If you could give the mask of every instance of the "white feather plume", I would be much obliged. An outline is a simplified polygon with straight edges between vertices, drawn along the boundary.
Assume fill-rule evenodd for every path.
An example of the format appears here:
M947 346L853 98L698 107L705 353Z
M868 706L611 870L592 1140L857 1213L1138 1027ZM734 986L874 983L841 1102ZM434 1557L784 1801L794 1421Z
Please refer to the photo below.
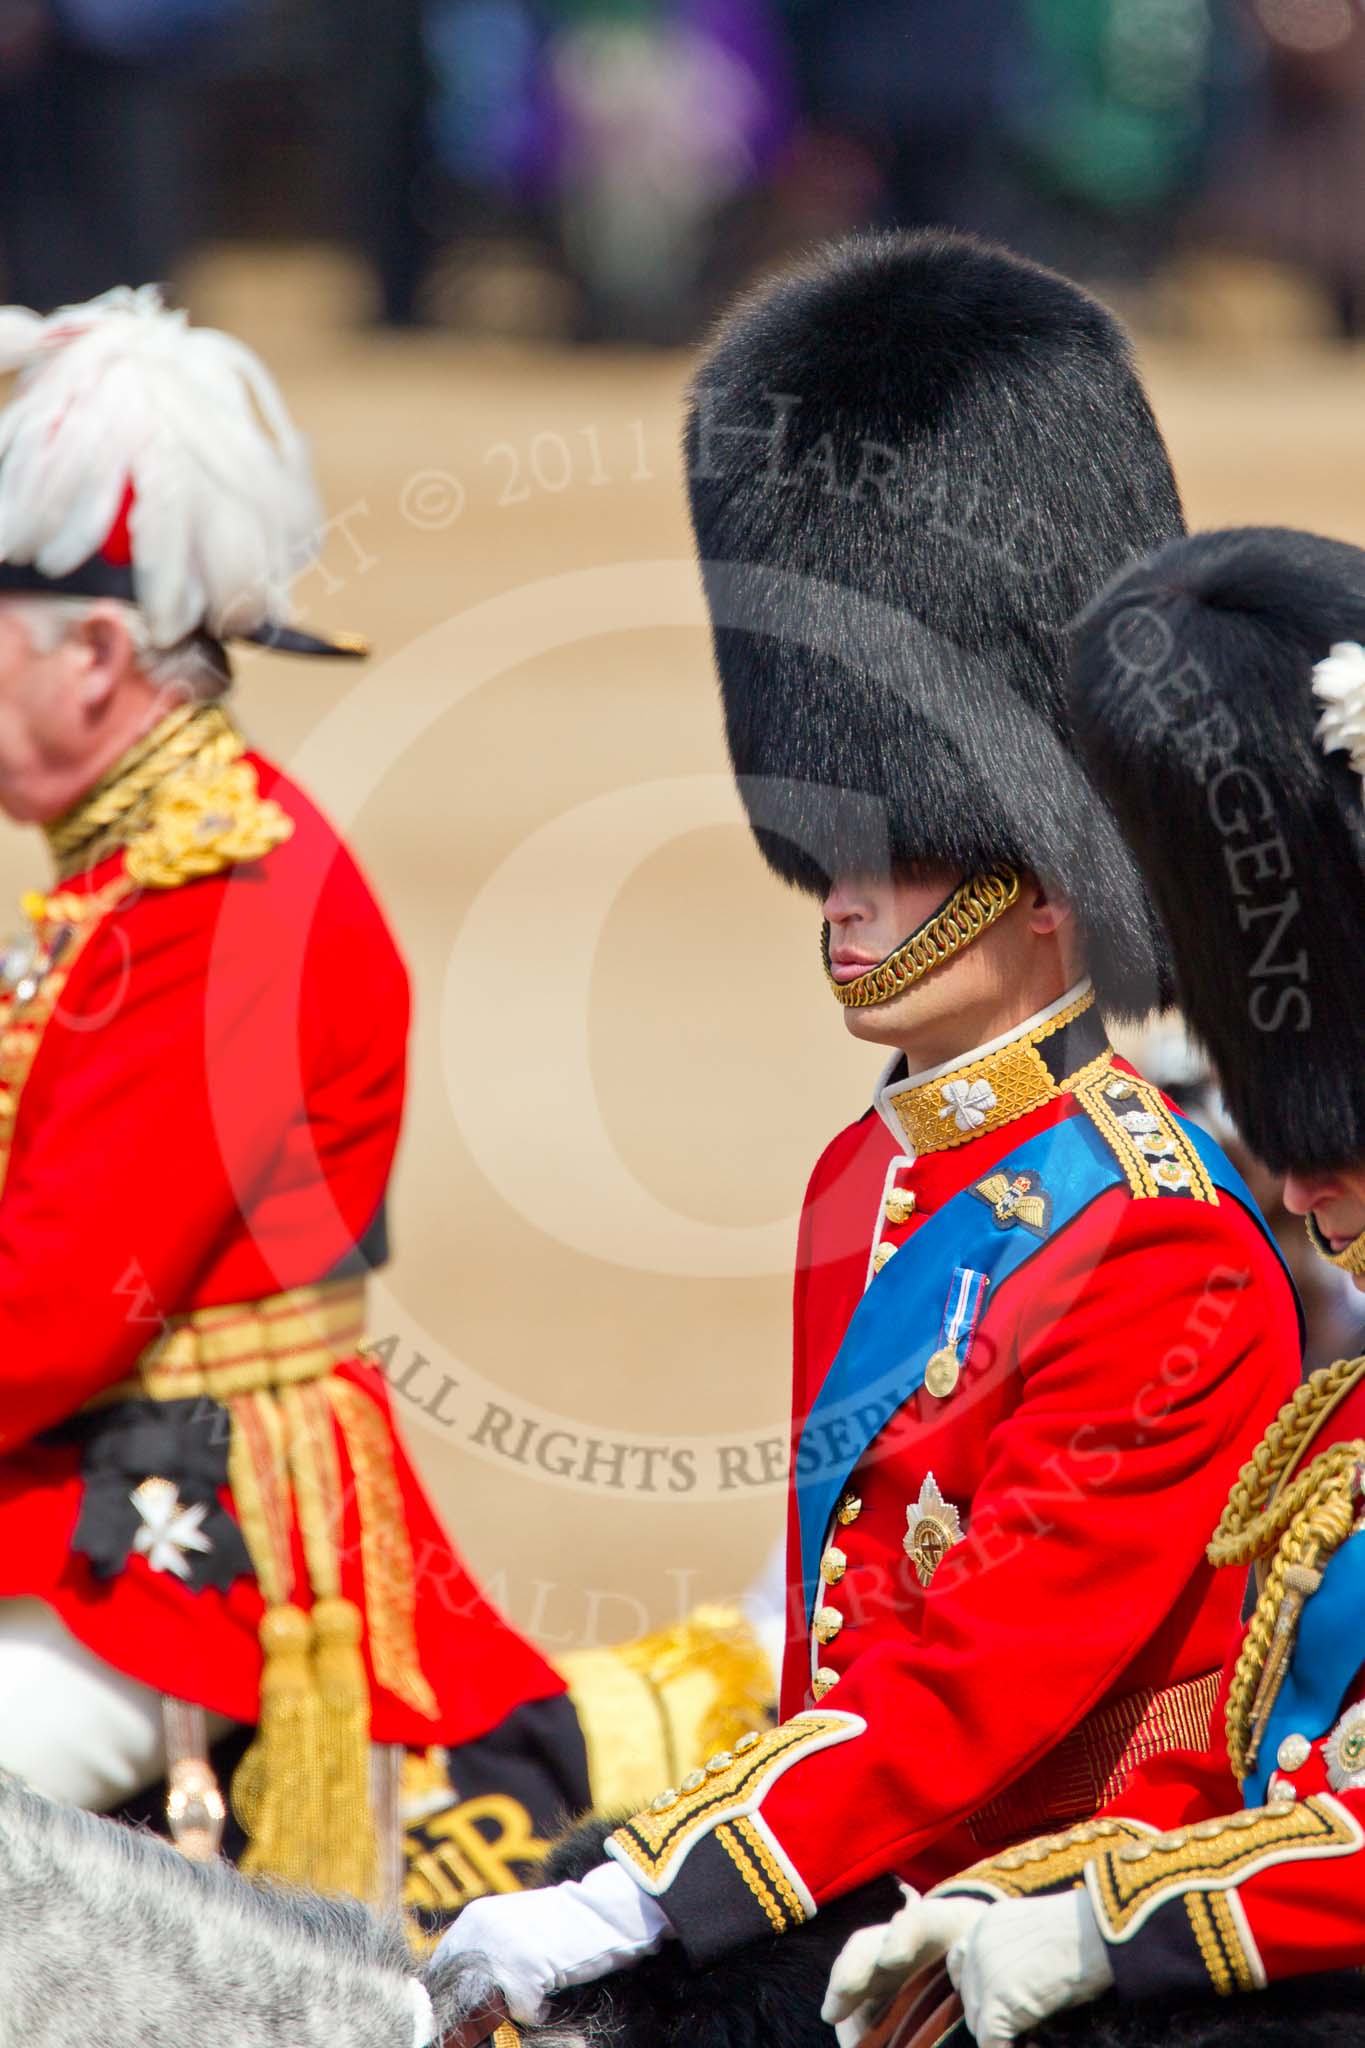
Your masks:
M1313 694L1324 707L1314 734L1325 752L1346 751L1353 771L1365 778L1365 648L1355 642L1333 643L1328 656L1313 666Z
M54 578L72 572L97 551L110 531L129 483L134 495L129 525L134 591L156 646L170 646L201 626L216 634L254 629L286 618L288 585L319 552L324 524L307 451L267 370L245 346L217 330L192 328L182 312L166 310L156 287L117 288L90 302L43 317L20 307L0 307L0 372L18 372L13 399L0 415L0 561L32 565Z

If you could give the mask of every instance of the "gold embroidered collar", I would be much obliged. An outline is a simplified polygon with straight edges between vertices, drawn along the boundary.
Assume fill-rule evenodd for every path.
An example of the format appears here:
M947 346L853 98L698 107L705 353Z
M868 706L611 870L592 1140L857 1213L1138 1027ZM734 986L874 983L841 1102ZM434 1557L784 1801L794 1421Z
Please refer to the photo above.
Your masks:
M1108 1066L1113 1054L1088 981L1013 1033L952 1064L881 1087L877 1106L884 1120L913 1157L953 1148L997 1129L1070 1091Z
M156 797L171 777L191 765L197 770L225 765L241 756L245 742L217 704L181 704L122 756L76 805L44 828L56 865L58 880L65 881L89 869L146 830Z

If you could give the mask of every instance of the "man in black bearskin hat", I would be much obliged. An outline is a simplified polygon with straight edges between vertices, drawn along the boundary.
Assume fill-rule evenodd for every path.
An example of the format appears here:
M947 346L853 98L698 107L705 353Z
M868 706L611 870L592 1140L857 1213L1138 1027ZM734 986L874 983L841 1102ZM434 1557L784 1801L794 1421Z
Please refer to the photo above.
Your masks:
M811 1179L799 1241L789 1582L793 1615L779 1726L714 1757L617 1830L583 1881L469 1908L441 1952L487 1955L515 2019L535 2020L555 1994L679 1940L691 1966L800 1926L832 1899L889 1870L929 1883L991 1848L1092 1813L1145 1756L1204 1740L1239 1589L1205 1564L1200 1543L1263 1417L1294 1381L1299 1338L1292 1294L1248 1195L1220 1152L1111 1051L1099 1012L1142 1013L1164 992L1157 926L1122 838L1073 754L1065 703L1063 628L1124 561L1182 530L1176 485L1122 335L1102 308L1063 279L972 241L893 235L847 241L744 301L712 345L693 389L688 439L691 496L733 762L761 851L779 875L823 903L825 975L851 1029L890 1055L872 1110L830 1144Z
M1227 1105L1250 1147L1286 1179L1285 1196L1321 1254L1365 1291L1365 984L1358 988L1365 919L1365 552L1300 532L1256 530L1209 534L1167 547L1114 583L1086 617L1076 643L1077 718L1087 754L1137 853L1172 941L1179 1001L1216 1065ZM1365 1440L1365 1357L1316 1371L1281 1411L1235 1482L1208 1551L1231 1585L1254 1562L1257 1603L1230 1661L1208 1756L1165 1759L1141 1771L1094 1824L978 1865L879 1929L856 1935L836 1967L826 2010L848 2042L901 1980L944 1951L979 2044L1011 2041L1050 2013L1114 1987L1123 2001L1245 1992L1300 1975L1359 1967L1365 1948L1359 1874L1365 1867L1365 1529L1361 1517ZM1358 1975L1345 1999L1326 1981L1295 1994L1299 2023L1358 2030ZM1259 2015L1254 2003L1228 2015L1243 2039Z

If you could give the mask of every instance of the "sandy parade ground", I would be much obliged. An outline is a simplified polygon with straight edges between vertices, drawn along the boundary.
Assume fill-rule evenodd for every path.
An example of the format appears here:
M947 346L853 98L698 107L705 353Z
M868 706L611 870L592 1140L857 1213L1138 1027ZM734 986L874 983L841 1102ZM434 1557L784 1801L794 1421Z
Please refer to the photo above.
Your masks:
M308 618L369 635L376 659L357 670L257 656L245 665L238 710L251 736L295 773L352 836L394 923L414 975L417 1011L406 1135L393 1187L394 1262L375 1288L372 1323L414 1451L462 1547L496 1599L552 1652L665 1624L695 1600L739 1593L780 1529L791 1255L803 1180L825 1140L866 1102L878 1055L850 1041L819 974L817 911L770 879L751 846L727 772L677 456L684 355L591 353L446 336L381 337L348 324L348 273L330 258L232 253L203 266L191 296L196 316L234 326L267 354L314 445L333 520L323 567L297 593ZM1215 305L1144 358L1194 523L1298 522L1365 544L1365 360L1286 327L1267 340ZM0 901L44 879L44 854L31 836L0 836Z

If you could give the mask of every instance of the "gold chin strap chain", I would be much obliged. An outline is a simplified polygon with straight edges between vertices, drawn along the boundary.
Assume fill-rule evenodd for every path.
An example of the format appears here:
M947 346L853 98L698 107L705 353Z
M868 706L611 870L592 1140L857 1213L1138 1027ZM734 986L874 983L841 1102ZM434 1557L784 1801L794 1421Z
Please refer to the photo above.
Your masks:
M1304 1603L1319 1586L1326 1563L1355 1527L1365 1440L1335 1442L1280 1491L1282 1483L1327 1416L1365 1372L1365 1358L1344 1359L1314 1373L1284 1406L1238 1477L1207 1551L1211 1565L1244 1567L1273 1553L1238 1659L1226 1709L1228 1751L1235 1776L1242 1781L1255 1768L1259 1747L1289 1664Z
M978 874L963 882L925 923L882 962L850 982L839 982L830 970L829 925L822 929L822 954L829 985L838 1002L844 1007L865 1008L893 1000L970 944L1018 900L1021 885L1018 874L1002 868Z
M1314 1249L1328 1264L1353 1275L1365 1274L1365 1230L1339 1253L1334 1253L1310 1213L1305 1219L1306 1232Z

